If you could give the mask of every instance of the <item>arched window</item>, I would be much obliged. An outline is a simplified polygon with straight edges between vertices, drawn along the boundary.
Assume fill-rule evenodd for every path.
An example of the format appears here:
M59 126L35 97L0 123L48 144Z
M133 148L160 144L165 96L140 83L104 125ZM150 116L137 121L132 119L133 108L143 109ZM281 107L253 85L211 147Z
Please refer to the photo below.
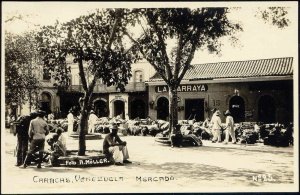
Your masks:
M136 99L131 102L131 118L138 118L136 117L142 118L146 118L146 106L143 100L139 99Z
M122 119L123 118L124 120L125 115L124 110L125 112L125 102L120 100L115 100L114 103L114 116L116 116L120 115Z
M258 104L258 118L260 122L269 123L277 122L275 120L275 110L276 112L274 100L271 96L267 95L263 95L265 96L260 97Z
M97 116L100 117L108 117L108 107L106 102L102 100L98 100L94 102L94 110Z
M50 71L46 68L43 68L43 80L46 80L47 81L51 79L51 75Z
M47 92L42 92L40 100L40 104L41 110L45 111L47 114L51 112L51 95Z
M134 82L143 82L143 72L140 70L136 70L135 73Z
M239 122L244 122L245 120L245 104L243 98L239 96L233 96L230 100L229 105L229 109L231 113L233 118L234 118L234 122L238 123Z
M165 97L160 97L157 101L157 119L167 120L169 115L169 100Z

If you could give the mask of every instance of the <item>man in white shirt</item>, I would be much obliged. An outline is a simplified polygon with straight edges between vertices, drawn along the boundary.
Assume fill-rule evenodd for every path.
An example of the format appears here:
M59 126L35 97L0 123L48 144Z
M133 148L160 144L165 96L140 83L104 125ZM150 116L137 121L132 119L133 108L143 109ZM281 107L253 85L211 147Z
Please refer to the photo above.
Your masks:
M236 144L236 141L234 127L234 121L229 110L226 110L225 114L226 118L226 134L224 143L227 144L229 140L229 135L230 135L232 139L232 143L235 144Z
M215 143L216 141L221 142L221 121L220 114L221 114L219 110L217 110L213 116L211 121L212 125L212 131L214 132L213 136L212 143Z
M95 126L97 122L98 118L95 114L93 110L91 110L90 113L88 121L88 132L90 133L94 133L95 131Z
M24 163L20 168L26 168L30 163L33 157L34 153L38 152L38 158L39 156L37 168L41 168L41 164L43 159L43 155L45 142L45 138L49 133L49 128L46 121L42 118L45 116L45 112L40 110L37 113L37 117L34 119L30 121L29 130L28 132L30 144L30 148L26 157Z
M67 130L69 136L70 135L73 133L74 120L74 117L72 113L72 110L70 110L68 116L67 114L68 128L68 132Z

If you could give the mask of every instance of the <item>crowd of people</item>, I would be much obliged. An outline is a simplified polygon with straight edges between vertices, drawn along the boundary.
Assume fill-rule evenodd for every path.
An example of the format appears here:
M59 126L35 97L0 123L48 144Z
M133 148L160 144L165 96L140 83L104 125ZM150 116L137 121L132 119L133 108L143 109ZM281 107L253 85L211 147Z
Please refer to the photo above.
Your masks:
M25 168L33 162L37 164L37 168L41 168L44 161L47 161L46 166L59 166L58 159L59 157L68 155L67 146L67 142L69 137L73 131L75 119L71 109L67 117L68 124L67 131L60 127L56 127L53 134L48 136L49 132L49 122L54 120L54 116L49 112L48 117L45 112L39 109L37 112L33 112L28 115L20 116L15 122L15 130L14 135L17 136L17 143L16 152L17 160L16 167ZM105 138L103 142L103 154L107 155L116 165L124 165L124 163L132 163L128 160L129 156L128 151L126 146L126 142L122 141L117 134L118 129L117 125L113 125L109 134ZM98 117L95 115L93 109L90 113L88 121L88 132L93 133L95 132L95 125ZM45 151L45 142L51 147L49 151Z
M201 145L201 140L207 135L209 140L213 143L222 142L227 145L231 140L231 144L236 144L238 140L241 141L240 136L237 137L237 130L232 115L228 109L223 113L226 118L222 123L220 110L215 108L212 110L212 116L199 124L197 128L193 126L197 123L193 121L192 129L186 128L182 123L175 126L177 134L171 134L169 127L169 123L165 120L162 124L160 120L153 120L149 117L144 119L144 123L135 123L141 119L130 120L127 114L124 120L119 116L109 119L105 117L99 119L93 110L89 111L87 133L96 133L101 132L107 134L103 142L103 153L111 159L117 165L124 165L124 163L130 163L126 142L122 141L118 135L119 130L124 128L124 124L127 124L126 132L136 136L135 132L139 132L143 135L147 135L147 129L149 135L155 136L159 133L170 138L172 147L181 147L182 143L183 137L189 134L192 144ZM74 126L82 116L74 116L73 112L71 109L65 120L67 125L63 127L59 125L51 129L50 123L54 121L54 116L51 112L47 116L44 111L40 110L29 115L21 116L16 120L17 150L17 161L16 166L26 168L32 161L36 162L38 168L40 168L45 156L49 156L48 166L58 166L58 157L68 155L67 148L68 139L78 128ZM277 125L274 137L270 135L266 141L266 144L280 143L282 145L289 145L278 140L280 129ZM288 143L292 143L292 128L287 128L287 136ZM50 152L44 152L45 142L49 144L50 148ZM255 132L261 131L257 124L253 126ZM47 140L45 140L50 131L55 133ZM248 131L245 131L245 138ZM191 134L197 135L194 138ZM249 140L251 140L248 135Z

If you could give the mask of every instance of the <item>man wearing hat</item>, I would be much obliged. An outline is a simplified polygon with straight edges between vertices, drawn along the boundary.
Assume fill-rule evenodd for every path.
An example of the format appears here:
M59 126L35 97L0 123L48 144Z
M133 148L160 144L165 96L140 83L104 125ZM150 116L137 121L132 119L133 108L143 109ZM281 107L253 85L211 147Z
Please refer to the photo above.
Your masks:
M68 116L67 114L68 128L68 132L67 130L69 136L70 135L73 133L74 120L74 117L72 113L72 109L70 109L69 112Z
M230 135L232 139L232 143L235 144L236 144L236 141L234 127L234 121L229 110L226 110L225 114L224 114L226 117L226 125L225 130L226 128L226 134L224 143L227 144L229 140L229 135Z
M93 110L91 110L90 113L88 121L88 132L90 133L94 133L95 131L95 126L98 119L98 118Z
M122 163L132 163L128 160L129 156L128 151L126 145L127 144L126 142L121 140L119 136L117 135L118 129L117 125L113 125L111 129L111 133L108 134L105 138L103 142L103 153L108 156L112 156L114 160L116 166L125 165Z
M29 114L31 115L26 115L22 116L17 120L18 124L16 128L15 136L16 134L17 136L17 162L16 166L20 166L24 163L27 151L28 151L28 144L29 138L28 131L30 123L30 121L36 117L36 113L34 112L33 112Z
M217 109L215 108L214 108L211 110L212 114L210 121L210 122L212 126L212 122L216 115L216 113ZM215 132L214 129L211 128L211 132L213 137L215 136Z
M49 132L48 126L46 122L43 118L45 114L45 112L40 110L37 112L37 116L35 119L31 120L29 127L29 131L30 149L27 155L24 163L22 167L20 168L26 168L28 164L30 164L32 158L32 154L33 154L38 151L39 153L39 158L37 168L41 168L41 163L42 163L44 148L46 134L47 136Z
M213 116L211 120L212 125L213 137L212 142L215 143L216 141L221 142L221 121L220 114L221 114L219 110L217 110Z

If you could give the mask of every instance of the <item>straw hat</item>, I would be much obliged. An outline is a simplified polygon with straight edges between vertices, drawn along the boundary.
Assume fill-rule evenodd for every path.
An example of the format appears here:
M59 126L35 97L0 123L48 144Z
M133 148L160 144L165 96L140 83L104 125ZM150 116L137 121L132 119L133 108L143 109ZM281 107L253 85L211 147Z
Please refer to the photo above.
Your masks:
M224 115L227 116L227 115L231 115L231 112L228 110L226 110Z

